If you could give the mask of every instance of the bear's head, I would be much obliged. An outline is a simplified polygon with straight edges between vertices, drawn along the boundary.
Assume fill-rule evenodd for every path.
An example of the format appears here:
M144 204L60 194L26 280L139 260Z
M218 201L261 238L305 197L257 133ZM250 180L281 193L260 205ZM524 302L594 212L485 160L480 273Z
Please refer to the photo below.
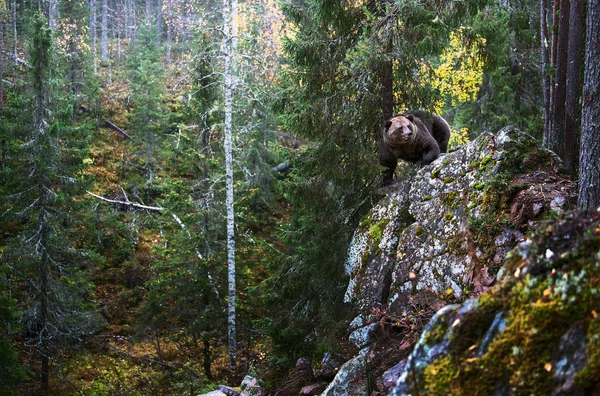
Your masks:
M418 129L414 122L414 116L411 114L406 116L396 115L386 121L384 129L383 136L385 143L392 147L402 145L410 142L416 137Z

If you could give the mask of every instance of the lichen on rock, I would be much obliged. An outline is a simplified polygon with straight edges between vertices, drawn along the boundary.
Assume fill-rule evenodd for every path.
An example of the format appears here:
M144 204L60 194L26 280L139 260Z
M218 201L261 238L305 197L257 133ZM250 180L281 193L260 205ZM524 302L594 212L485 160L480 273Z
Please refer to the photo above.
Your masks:
M346 262L346 270L350 279L344 300L354 305L359 315L352 328L362 350L360 355L367 359L388 344L390 348L396 343L406 350L406 343L425 327L424 321L440 308L453 303L445 312L457 320L457 313L469 308L458 324L432 325L411 356L416 356L427 348L446 352L443 358L433 358L427 363L414 357L405 364L405 371L419 367L420 372L405 373L407 378L419 378L425 392L454 387L461 391L509 392L521 379L505 373L490 375L478 388L462 388L453 381L459 375L467 379L485 375L468 360L484 361L492 356L505 364L519 362L530 368L522 359L523 353L532 349L532 345L498 344L497 340L507 335L514 336L521 323L517 315L524 315L490 291L502 289L518 273L523 281L523 293L530 293L544 285L554 295L566 294L562 304L572 303L573 291L582 290L589 277L586 273L569 274L568 287L559 279L535 280L531 278L563 253L554 251L550 258L514 268L509 264L519 252L528 250L524 257L538 257L538 250L525 239L528 232L542 228L540 220L550 214L555 217L567 213L575 207L576 191L574 184L560 175L560 160L531 137L509 126L496 134L487 133L422 168L410 167L402 179L386 189L387 195L362 220L351 241ZM381 375L409 355L389 348L391 357L378 369ZM586 364L578 376L589 382L590 372L598 372L597 366ZM553 310L544 306L532 311L542 317ZM467 359L465 370L455 368L456 359ZM567 329L558 326L553 329L559 339ZM541 320L539 327L554 324L554 320ZM390 339L381 341L375 331ZM559 314L555 320L564 320L565 316ZM436 384L430 382L431 378L438 378ZM552 365L551 352L547 362Z

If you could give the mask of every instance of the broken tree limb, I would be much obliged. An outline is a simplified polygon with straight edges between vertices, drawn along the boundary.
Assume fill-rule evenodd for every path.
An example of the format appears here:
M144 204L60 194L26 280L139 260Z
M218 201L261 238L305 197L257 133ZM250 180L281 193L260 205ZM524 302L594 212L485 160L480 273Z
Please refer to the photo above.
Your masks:
M119 127L113 123L105 119L104 121L107 126L116 131L120 133L128 139L130 140L134 140L129 134Z
M161 207L156 207L144 205L138 203L127 201L114 200L86 191L87 193L88 194L101 200L114 204L124 205L140 209L155 211L162 211L165 209Z

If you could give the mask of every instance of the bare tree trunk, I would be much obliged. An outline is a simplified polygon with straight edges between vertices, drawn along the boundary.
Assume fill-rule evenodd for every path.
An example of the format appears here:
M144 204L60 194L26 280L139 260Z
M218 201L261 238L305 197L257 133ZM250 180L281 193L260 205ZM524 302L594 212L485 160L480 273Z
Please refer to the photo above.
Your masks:
M146 0L145 3L145 16L146 20L151 22L152 20L153 13L152 0Z
M2 114L0 117L0 125L3 125L4 121L4 117L3 113L4 103L3 78L3 62L4 34L4 30L5 24L3 23L3 19L4 15L0 14L0 114ZM6 138L2 137L0 144L1 148L1 156L0 169L5 171L6 165L7 145Z
M58 17L58 9L57 5L58 1L56 0L49 0L48 5L48 25L53 31L56 27L56 21Z
M560 4L560 0L554 0L553 2L551 23L552 29L550 57L550 64L552 68L556 69L558 33L558 25ZM550 96L548 105L549 107L548 127L545 131L544 129L543 144L546 148L550 146L548 140L552 134L554 123L554 118L550 111L554 108L555 94L555 83L556 73L549 76L550 84Z
M97 9L96 0L89 0L90 18L90 25L89 23L90 30L90 34L92 38L93 62L93 70L94 74L97 74Z
M224 52L225 62L224 81L225 103L224 138L226 170L226 199L227 221L227 247L228 269L228 353L230 370L235 373L236 365L237 342L236 335L236 290L235 267L235 228L233 190L232 138L233 123L232 119L233 105L233 92L235 85L233 71L233 67L236 40L234 34L237 30L234 16L237 11L237 3L230 3L231 0L224 0L223 12L224 24L223 28L224 34Z
M162 39L162 28L164 23L163 12L163 0L157 0L157 34L159 41Z
M541 46L542 69L543 85L544 107L544 121L543 134L544 138L548 136L550 132L550 120L551 82L548 69L549 63L548 54L549 56L549 42L547 18L548 0L541 0L540 9L540 24Z
M584 0L572 0L570 10L569 23L570 27L568 43L568 56L565 111L566 115L565 124L565 137L564 160L567 173L574 179L576 178L578 169L581 114L580 106L581 88L581 82L582 76L581 72L583 52L584 32Z
M596 0L587 0L586 42L583 97L582 124L580 154L580 162L579 199L578 204L579 208L597 209L600 205L600 138L600 82L600 2Z
M566 88L567 61L568 47L569 23L569 8L570 0L560 0L559 22L557 39L556 64L556 78L554 88L554 94L552 112L553 121L551 130L546 140L550 149L554 151L561 159L564 159L565 131L565 110Z
M13 42L13 59L17 59L18 54L17 47L17 24L16 19L17 11L16 13L17 5L17 1L13 0L12 9L12 20Z
M103 62L108 61L109 57L108 52L108 0L102 0L102 5L101 28L101 58Z
M173 18L171 10L171 0L168 0L167 5L166 18L167 22L166 37L166 63L169 64L171 63L171 47L172 27L173 23L172 18Z

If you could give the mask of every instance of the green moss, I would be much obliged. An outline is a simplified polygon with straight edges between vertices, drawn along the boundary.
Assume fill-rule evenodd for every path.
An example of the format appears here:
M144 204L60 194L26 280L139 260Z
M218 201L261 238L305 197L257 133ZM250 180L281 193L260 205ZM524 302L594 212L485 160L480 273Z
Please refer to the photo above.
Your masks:
M588 344L586 350L586 355L587 357L586 364L582 370L576 375L576 381L583 389L588 388L596 383L600 377L600 315L595 311L592 312L596 312L596 317L591 322L588 328L587 334Z
M423 197L422 202L424 202L428 201L432 199L432 196L428 195L427 195Z
M493 154L489 154L481 160L481 161L478 168L481 171L485 170L486 166L493 161ZM495 161L494 162L495 164Z
M477 190L483 190L486 186L486 184L484 183L479 183L475 184L474 188Z
M455 178L451 177L447 177L443 179L444 184L448 184L453 182L454 180L455 182Z
M382 235L383 231L380 223L377 224L371 225L369 228L369 237L373 240L377 241L381 240Z
M437 360L425 368L424 374L424 378L426 385L426 393L434 395L444 395L451 394L452 384L458 374L456 368L456 367L452 361L451 357L447 356Z
M442 201L445 205L451 209L455 209L459 206L460 206L462 200L461 197L460 193L456 191L452 191L452 192L446 194L442 196Z
M420 236L423 232L424 231L424 227L420 225L418 226L417 226L415 230L415 234L416 236Z
M360 229L364 229L368 227L372 224L374 220L372 216L370 214L366 214L368 215L363 216L360 221L359 226Z
M437 168L435 169L431 172L431 176L432 180L434 178L440 177L439 176L441 172L441 168Z
M447 212L444 214L444 218L448 221L452 220L455 216L453 212Z
M448 330L449 326L448 322L449 318L448 316L442 316L436 324L436 326L427 333L425 337L425 345L432 346L437 344L443 340L445 335Z

